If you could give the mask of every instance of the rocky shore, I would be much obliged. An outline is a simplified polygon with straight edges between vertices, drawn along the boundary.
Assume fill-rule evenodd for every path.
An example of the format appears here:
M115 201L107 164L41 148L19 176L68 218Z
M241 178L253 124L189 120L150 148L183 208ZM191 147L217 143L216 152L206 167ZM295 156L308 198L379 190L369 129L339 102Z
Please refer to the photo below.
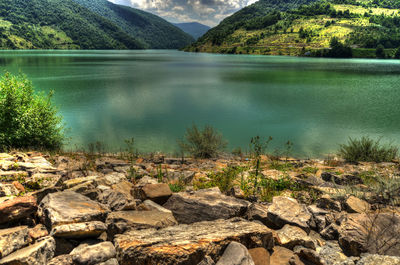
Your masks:
M327 265L363 265L400 264L400 208L399 163L370 163L350 164L337 160L307 160L262 158L259 176L254 179L261 183L252 190L254 172L250 160L245 158L210 160L179 159L156 156L131 160L115 156L75 154L49 156L38 153L0 154L0 265L84 265L148 265L152 264L185 265L300 265L304 264ZM230 173L233 167L235 174Z

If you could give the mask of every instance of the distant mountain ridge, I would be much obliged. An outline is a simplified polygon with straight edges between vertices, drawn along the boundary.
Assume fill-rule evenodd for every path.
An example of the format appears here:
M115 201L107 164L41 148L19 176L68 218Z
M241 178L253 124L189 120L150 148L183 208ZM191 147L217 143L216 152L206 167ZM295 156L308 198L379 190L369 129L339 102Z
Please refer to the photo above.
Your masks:
M132 8L113 4L105 0L1 0L0 5L0 49L138 49L151 48L174 49L181 48L193 42L193 38L168 22L154 15Z
M224 20L217 26L211 29L194 44L185 48L186 51L243 54L289 55L325 56L330 57L379 57L400 58L400 0L325 0L321 1L309 0L261 0L251 5L246 7Z
M173 23L173 25L174 25L190 35L197 40L199 38L204 35L207 31L211 29L211 27L207 26L197 22L189 22L187 23Z

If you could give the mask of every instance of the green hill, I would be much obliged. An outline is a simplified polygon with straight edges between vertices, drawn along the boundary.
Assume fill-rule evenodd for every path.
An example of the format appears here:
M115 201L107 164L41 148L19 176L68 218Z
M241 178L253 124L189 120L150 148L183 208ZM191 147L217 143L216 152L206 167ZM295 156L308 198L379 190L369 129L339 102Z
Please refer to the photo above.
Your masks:
M94 12L83 5L83 1L65 0L0 0L0 49L130 49L153 48L175 48L182 47L190 43L191 38L170 24L158 17L133 9L112 4L106 1L95 1L99 9L102 4L107 5L108 10L115 9L120 16L120 20L101 15L101 12ZM143 26L142 34L133 34L133 29L128 31L125 25L131 20L138 21L137 16L133 14L142 14L141 23L137 27ZM161 31L168 33L168 29L177 33L169 38L159 33ZM151 35L159 36L158 40ZM151 23L151 27L145 26Z
M209 29L210 31L210 27L196 22L190 22L188 23L174 23L175 27L176 26L185 32L189 34L194 38L197 39L204 35Z
M341 51L335 55L336 48L351 50L350 55L346 52L346 56L361 57L395 57L395 48L400 47L400 18L399 14L400 0L338 0L314 2L310 1L284 1L262 0L241 10L223 21L216 27L212 29L195 43L185 49L189 51L227 53L261 54L280 55L305 55L341 57ZM384 49L383 53L377 54L377 49Z
M165 20L157 16L140 10L125 6L114 4L105 0L72 0L75 2L87 8L97 14L111 21L120 27L125 32L144 43L146 48L161 49L176 49L181 48L195 41L192 37Z

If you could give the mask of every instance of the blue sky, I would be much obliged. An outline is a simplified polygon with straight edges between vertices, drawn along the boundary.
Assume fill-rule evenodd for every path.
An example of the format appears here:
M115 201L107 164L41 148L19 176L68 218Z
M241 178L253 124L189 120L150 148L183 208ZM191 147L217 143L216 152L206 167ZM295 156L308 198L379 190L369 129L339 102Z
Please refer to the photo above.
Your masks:
M160 16L172 22L198 22L210 26L216 26L221 20L242 8L257 1L258 0L181 0L109 0L112 2L130 6L150 12Z

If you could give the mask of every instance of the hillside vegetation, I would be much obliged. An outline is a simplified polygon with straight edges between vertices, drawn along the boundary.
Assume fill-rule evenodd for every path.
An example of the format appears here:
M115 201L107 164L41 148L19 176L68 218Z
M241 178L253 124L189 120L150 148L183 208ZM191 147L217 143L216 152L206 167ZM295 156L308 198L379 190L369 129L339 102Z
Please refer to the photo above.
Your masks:
M396 51L400 44L400 33L399 29L400 21L399 11L395 8L400 8L400 1L386 1L382 0L367 1L345 0L317 1L302 1L307 5L302 5L297 1L276 1L263 0L243 9L225 20L215 28L211 30L191 46L185 49L189 51L231 53L286 55L304 55L338 57L399 57L400 53ZM341 52L334 52L338 46ZM344 50L350 49L350 54Z
M111 18L112 12L108 17L100 12L93 12L83 5L83 1L63 0L2 0L0 4L0 48L5 49L130 49L153 48L178 48L189 44L192 38L160 18L147 14L142 15L142 24L151 24L151 27L142 26L144 30L136 35L126 29L125 24L130 20L137 21L132 8L127 8L112 4L106 1L91 1L99 8L105 4L109 11L113 8L122 14L119 21L115 15ZM124 14L117 10L127 10ZM144 38L153 35L157 37ZM164 35L159 32L164 31ZM176 32L166 36L171 32Z

